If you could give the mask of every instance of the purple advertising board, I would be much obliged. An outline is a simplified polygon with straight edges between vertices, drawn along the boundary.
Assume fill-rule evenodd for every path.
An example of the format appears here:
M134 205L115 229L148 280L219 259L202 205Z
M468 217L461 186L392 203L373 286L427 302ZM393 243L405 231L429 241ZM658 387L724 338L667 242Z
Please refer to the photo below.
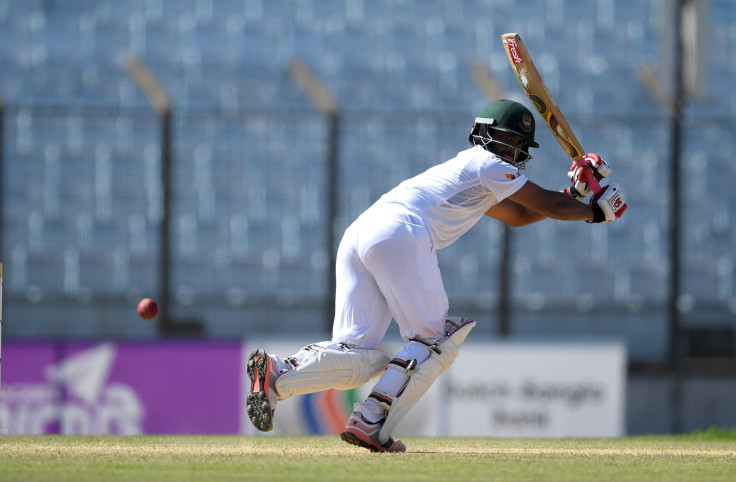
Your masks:
M238 434L241 427L242 397L242 343L237 341L227 342L179 341L133 342L6 341L2 349L2 378L0 388L0 430L11 434Z

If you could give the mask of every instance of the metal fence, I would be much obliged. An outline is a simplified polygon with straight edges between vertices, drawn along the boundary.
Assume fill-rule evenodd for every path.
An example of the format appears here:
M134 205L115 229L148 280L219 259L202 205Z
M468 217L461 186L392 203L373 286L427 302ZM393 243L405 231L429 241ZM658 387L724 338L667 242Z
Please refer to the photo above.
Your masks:
M406 113L364 112L344 113L340 120L336 198L331 199L328 154L331 141L328 121L311 110L180 110L172 116L170 178L162 178L160 122L149 109L8 105L3 114L1 258L5 265L4 336L18 338L149 338L178 333L213 338L239 338L254 334L327 335L331 323L334 243L349 223L387 189L468 147L467 135L474 113L440 112ZM630 210L616 223L600 225L546 221L507 233L496 220L483 220L456 244L438 253L453 313L479 319L478 336L492 338L505 331L500 322L502 304L510 307L507 332L512 336L555 338L596 337L624 339L633 361L666 361L673 334L668 312L670 267L669 238L669 132L665 118L571 118L582 141L612 162L614 180L624 186ZM736 295L733 284L733 261L736 256L736 195L728 188L736 177L732 161L734 126L733 119L698 120L684 123L684 188L682 192L682 291L675 301L683 326L677 341L681 356L732 356ZM565 186L568 163L548 132L538 133L541 148L525 172L533 181L552 190ZM138 319L134 307L142 296L157 297L161 291L161 256L167 254L171 293L168 329ZM171 210L164 211L163 186L170 182ZM502 252L509 256L509 275L500 277ZM168 243L162 237L162 223L170 227Z

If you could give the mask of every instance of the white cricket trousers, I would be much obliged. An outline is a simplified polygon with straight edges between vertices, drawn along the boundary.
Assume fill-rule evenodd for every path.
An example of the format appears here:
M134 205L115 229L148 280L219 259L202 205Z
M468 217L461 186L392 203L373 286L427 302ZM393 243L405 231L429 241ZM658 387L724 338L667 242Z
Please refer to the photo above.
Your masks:
M367 349L376 349L381 342L393 317L398 324L402 338L406 340L417 337L430 341L438 340L443 334L449 303L442 281L432 235L429 229L418 216L398 203L380 203L373 206L359 217L345 232L338 249L336 263L336 306L332 342L346 343Z

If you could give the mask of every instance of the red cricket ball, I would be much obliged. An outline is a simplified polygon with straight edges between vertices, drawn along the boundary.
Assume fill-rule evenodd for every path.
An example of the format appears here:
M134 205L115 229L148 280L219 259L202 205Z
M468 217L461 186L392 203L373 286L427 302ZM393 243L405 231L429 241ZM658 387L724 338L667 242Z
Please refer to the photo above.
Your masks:
M156 317L158 313L159 309L157 303L153 299L149 298L143 298L139 303L137 309L139 315L142 319L150 320Z

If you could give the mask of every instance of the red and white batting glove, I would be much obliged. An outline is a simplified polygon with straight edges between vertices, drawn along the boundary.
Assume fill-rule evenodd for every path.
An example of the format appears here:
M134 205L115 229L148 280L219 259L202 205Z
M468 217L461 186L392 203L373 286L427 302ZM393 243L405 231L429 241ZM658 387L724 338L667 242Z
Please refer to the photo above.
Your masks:
M573 185L565 189L565 193L576 199L580 200L592 193L597 193L600 189L599 181L611 174L611 170L606 162L593 152L585 155L582 159L573 163L567 174Z
M627 206L622 192L618 184L615 183L602 187L600 191L592 197L590 203L594 213L594 219L588 223L600 223L606 221L613 221L621 217L626 210Z

